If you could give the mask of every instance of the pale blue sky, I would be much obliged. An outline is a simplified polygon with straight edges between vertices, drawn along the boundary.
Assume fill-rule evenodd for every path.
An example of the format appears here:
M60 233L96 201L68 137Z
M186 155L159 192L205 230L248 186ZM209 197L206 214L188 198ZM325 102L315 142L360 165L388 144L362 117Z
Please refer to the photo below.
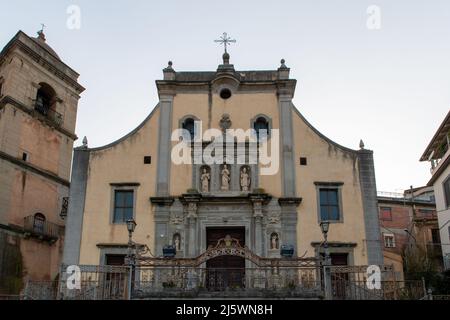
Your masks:
M76 133L81 138L88 135L90 147L104 145L124 135L138 125L158 102L154 80L162 78L162 70L171 59L176 70L215 70L220 61L222 49L212 41L225 31L238 40L230 49L231 61L239 70L278 68L280 58L285 58L292 77L298 80L294 103L307 119L323 133L340 144L356 149L362 137L367 148L374 149L378 190L393 191L425 184L430 176L428 164L420 163L418 159L449 109L450 101L450 0L411 1L395 0L235 1L110 1L64 0L46 1L0 0L0 46L4 46L19 29L33 36L42 22L46 24L47 41L58 53L65 62L81 74L80 81L87 89L80 100ZM66 26L68 6L74 4L81 8L81 30L69 30ZM368 5L377 5L381 10L381 30L369 30L366 25Z

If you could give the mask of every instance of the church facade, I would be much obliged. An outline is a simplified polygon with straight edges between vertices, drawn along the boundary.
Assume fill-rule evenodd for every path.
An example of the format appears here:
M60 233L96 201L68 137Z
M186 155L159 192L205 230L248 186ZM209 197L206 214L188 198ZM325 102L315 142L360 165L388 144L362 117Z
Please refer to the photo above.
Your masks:
M281 258L284 250L293 250L294 257L317 257L322 253L323 236L319 225L321 221L330 221L328 240L333 264L360 265L383 264L378 215L373 153L361 144L359 151L341 146L318 132L292 103L297 81L289 77L290 70L282 59L280 68L269 71L237 71L230 62L230 56L226 52L216 72L177 72L171 62L163 71L163 79L155 81L160 101L142 123L126 136L103 147L89 148L86 143L74 151L63 263L67 265L91 265L122 264L127 253L128 234L126 220L133 219L137 224L132 238L136 243L147 246L154 257L162 257L165 249L175 249L175 258L195 258L222 239L233 238L259 257ZM223 256L207 260L206 268L252 268L252 262L239 257ZM233 131L250 133L242 139L229 135Z

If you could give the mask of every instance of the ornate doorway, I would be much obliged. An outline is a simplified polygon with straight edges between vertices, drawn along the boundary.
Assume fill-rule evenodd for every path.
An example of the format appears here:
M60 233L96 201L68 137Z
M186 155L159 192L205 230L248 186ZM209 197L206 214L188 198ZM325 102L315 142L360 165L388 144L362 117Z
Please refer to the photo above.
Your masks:
M219 256L208 260L206 264L207 270L207 289L213 291L222 291L228 288L243 288L245 285L245 259L242 257L229 255L231 256ZM226 238L227 236L238 240L241 246L245 245L245 227L212 227L206 229L207 239L207 248L211 246L215 247L220 239Z

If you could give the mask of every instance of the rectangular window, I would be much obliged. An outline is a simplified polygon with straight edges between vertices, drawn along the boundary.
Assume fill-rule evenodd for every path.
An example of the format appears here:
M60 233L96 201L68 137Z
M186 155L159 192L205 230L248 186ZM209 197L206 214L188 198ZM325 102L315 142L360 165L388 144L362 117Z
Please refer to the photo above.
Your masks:
M134 190L115 190L114 203L114 212L113 223L124 223L129 219L133 219L134 197Z
M325 189L319 189L320 195L320 216L322 221L326 220L331 221L339 221L340 219L339 193L339 189L330 188Z
M115 254L107 254L106 257L106 265L117 266L123 266L125 263L125 255Z
M380 219L383 220L392 221L392 208L390 207L380 207Z
M394 248L395 246L395 236L392 234L384 234L384 244L386 248Z
M446 178L448 179L444 182L444 193L446 202L446 206L449 207L450 207L450 178Z
M439 244L441 243L440 234L440 230L438 229L431 229L432 242L434 245Z

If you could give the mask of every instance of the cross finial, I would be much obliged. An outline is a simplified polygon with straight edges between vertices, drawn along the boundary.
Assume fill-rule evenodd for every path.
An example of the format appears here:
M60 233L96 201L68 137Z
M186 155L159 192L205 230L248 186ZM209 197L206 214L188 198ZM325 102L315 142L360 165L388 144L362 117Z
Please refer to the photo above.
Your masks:
M225 54L226 52L227 54L227 45L228 45L232 43L236 43L236 41L235 39L231 39L225 31L222 36L218 40L214 40L214 42L219 43L224 45Z
M41 23L42 29L37 32L38 36L39 39L45 42L46 38L45 40L44 28L46 27L45 24Z

